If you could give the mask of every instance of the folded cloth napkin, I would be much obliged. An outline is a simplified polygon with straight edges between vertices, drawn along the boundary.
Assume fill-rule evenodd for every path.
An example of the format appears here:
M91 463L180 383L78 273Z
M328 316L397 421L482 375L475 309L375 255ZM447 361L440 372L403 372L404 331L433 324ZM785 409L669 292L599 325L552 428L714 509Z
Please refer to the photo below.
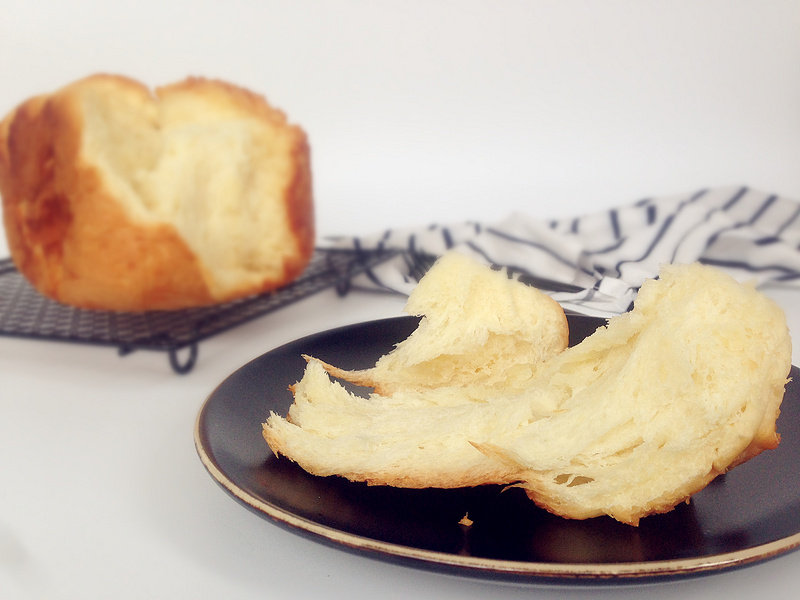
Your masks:
M690 194L658 198L648 198L626 206L570 219L540 220L518 212L501 221L489 224L469 222L387 231L372 236L331 238L331 247L361 250L402 249L398 257L366 272L355 284L362 287L408 294L418 281L414 274L418 256L438 256L454 248L488 264L504 266L551 294L566 310L605 318L628 311L644 279L655 277L663 263L703 262L723 269L741 281L753 281L760 286L777 285L800 286L800 203L743 187L700 190Z

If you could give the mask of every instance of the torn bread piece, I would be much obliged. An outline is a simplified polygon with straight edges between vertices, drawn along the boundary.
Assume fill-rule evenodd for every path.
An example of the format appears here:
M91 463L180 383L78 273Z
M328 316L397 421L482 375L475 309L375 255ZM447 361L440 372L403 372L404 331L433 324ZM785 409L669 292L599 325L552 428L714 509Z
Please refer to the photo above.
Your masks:
M326 370L335 377L374 389L377 394L390 395L401 390L418 390L449 386L467 387L471 393L488 394L495 389L507 391L524 388L543 361L564 350L568 344L569 331L566 317L560 305L544 292L511 278L505 269L494 270L465 255L452 251L437 260L409 296L404 311L421 318L418 328L372 367L350 372L325 363Z
M699 265L663 267L659 280L649 280L641 289L632 312L612 319L607 326L550 361L537 378L530 394L548 394L556 407L547 418L521 426L517 434L481 449L522 468L521 484L536 503L554 513L571 518L587 518L604 514L633 525L646 515L668 511L704 487L718 475L780 443L776 425L791 363L791 341L782 309L752 287L740 284L720 271Z
M404 487L457 487L506 482L517 469L477 451L469 439L486 440L482 427L517 421L512 409L530 410L521 404L506 408L511 390L524 389L545 360L564 350L568 343L568 323L560 305L544 293L514 279L504 269L494 270L462 254L451 252L438 259L408 298L406 312L422 317L416 330L371 368L359 371L344 371L310 356L304 376L292 389L295 401L286 420L273 415L264 429L265 438L276 452L291 457L301 457L304 446L310 453L299 460L305 469L318 475L340 474L352 480ZM368 399L352 394L327 375L376 390ZM454 429L458 442L442 438L443 427ZM398 443L385 454L374 451L391 439ZM499 394L497 404L486 399ZM415 433L404 442L410 428ZM313 438L320 431L324 439Z
M302 380L294 387L295 401L286 420L272 413L263 427L264 437L275 453L288 457L312 473L408 487L446 487L498 483L520 485L537 505L564 517L582 519L604 515L635 526L646 515L669 511L721 474L779 443L775 427L791 362L791 343L782 309L750 286L742 285L716 269L699 265L670 265L642 287L632 312L616 317L579 344L546 360L523 390L472 393L469 387L408 388L390 395L354 396L324 374L322 366L312 360Z
M351 393L328 375L319 361L311 359L301 380L291 388L295 398L286 419L272 413L263 427L264 437L274 453L288 457L312 474L321 476L338 475L354 481L364 481L370 484L412 488L451 488L516 481L521 467L480 451L472 443L472 439L484 442L511 435L520 423L530 418L528 405L503 396L494 401L478 400L466 395L462 387L446 387L420 391L402 391L390 396L371 395L365 398Z

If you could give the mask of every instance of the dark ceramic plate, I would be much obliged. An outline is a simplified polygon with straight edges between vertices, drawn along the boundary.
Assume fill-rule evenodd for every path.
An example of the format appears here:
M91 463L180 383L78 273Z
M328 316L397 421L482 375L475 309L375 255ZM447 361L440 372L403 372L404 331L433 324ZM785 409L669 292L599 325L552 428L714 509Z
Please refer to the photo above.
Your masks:
M305 364L301 354L308 353L344 368L366 368L416 327L416 318L400 317L339 328L301 339L262 355L233 373L214 391L203 406L196 423L195 442L199 456L212 477L241 504L278 525L339 548L411 566L454 574L506 581L538 583L629 583L698 575L747 565L791 551L800 545L800 393L797 367L793 367L778 426L783 438L778 449L763 454L723 476L670 513L648 517L636 529L604 517L581 521L563 520L535 507L518 488L505 490L497 486L450 490L408 490L352 483L337 477L320 478L308 474L288 460L274 457L261 436L261 425L271 409L285 416L292 399L287 387L301 377ZM570 316L571 343L577 343L603 322L596 318ZM458 523L467 513L473 523L469 527Z

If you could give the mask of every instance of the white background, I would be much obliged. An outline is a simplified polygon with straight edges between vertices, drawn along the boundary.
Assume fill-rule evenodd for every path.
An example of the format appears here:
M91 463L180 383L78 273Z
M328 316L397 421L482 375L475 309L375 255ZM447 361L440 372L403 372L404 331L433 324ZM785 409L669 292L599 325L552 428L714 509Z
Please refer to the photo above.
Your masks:
M490 221L519 210L538 217L572 216L640 199L735 183L800 200L800 1L476 1L244 1L173 0L40 2L0 0L0 113L4 114L24 99L97 71L126 74L154 86L193 75L223 78L262 93L308 131L312 148L317 224L320 236L471 219ZM185 378L172 375L161 356L135 355L121 359L111 350L0 338L0 598L179 598L434 597L439 598L636 597L642 590L562 590L504 587L444 577L367 560L312 543L278 529L240 508L211 482L193 452L192 427L201 402L226 375L252 357L295 337L344 323L398 314L402 303L396 299L324 294L204 344L196 371ZM758 566L705 579L646 588L654 598L795 596L800 559L797 553ZM0 235L0 257L8 254Z
M144 0L131 4L102 1L36 2L2 0L0 26L0 112L4 113L28 96L49 91L94 71L118 72L157 86L192 74L227 79L262 93L308 131L312 145L319 228L323 234L422 222L493 218L520 209L540 216L565 215L708 186L742 184L796 198L800 197L800 9L798 1L536 1L275 1Z

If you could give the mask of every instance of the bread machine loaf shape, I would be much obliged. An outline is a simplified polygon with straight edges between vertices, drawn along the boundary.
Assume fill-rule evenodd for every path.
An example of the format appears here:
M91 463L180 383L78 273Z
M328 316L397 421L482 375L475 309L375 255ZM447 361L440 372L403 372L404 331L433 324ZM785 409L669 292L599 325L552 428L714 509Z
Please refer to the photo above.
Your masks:
M4 224L11 255L18 269L41 293L60 302L84 308L126 311L164 310L216 304L278 288L298 277L308 264L315 244L309 143L306 134L258 94L219 80L192 78L153 90L125 76L99 74L78 80L53 93L30 98L0 121L0 179Z

